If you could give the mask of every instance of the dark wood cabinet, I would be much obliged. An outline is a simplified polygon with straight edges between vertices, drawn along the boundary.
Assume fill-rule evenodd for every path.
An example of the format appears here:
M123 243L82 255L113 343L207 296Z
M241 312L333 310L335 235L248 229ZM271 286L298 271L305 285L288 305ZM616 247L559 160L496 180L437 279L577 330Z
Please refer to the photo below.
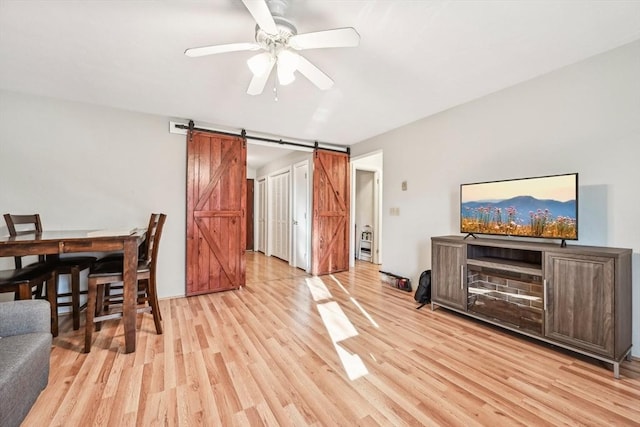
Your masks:
M459 236L432 237L432 307L441 306L496 325L611 363L614 368L614 377L619 377L619 364L630 352L632 339L631 326L631 249L571 245L563 248L559 244L529 242L484 238L465 240Z
M545 273L547 290L546 337L591 352L618 359L627 348L626 327L630 336L630 322L625 319L630 313L631 289L630 284L622 280L623 273L616 274L616 267L629 263L626 253L601 254L601 256L547 252L545 256ZM615 297L618 292L627 295L626 301L622 300L616 304Z
M432 300L436 303L460 309L466 309L466 282L464 279L465 257L465 247L463 244L446 241L432 241Z

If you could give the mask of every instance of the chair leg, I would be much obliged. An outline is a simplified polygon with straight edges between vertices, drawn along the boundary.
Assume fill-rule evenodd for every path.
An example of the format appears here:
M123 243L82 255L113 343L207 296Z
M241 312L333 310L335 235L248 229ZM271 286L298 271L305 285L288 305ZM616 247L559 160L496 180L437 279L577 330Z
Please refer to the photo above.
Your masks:
M139 279L137 283L137 304L140 305L144 304L148 297L148 283L149 279Z
M153 287L154 303L158 308L157 312L158 314L159 320L162 320L162 314L159 308L159 305L157 295L157 289L155 286L155 277L151 280L153 280Z
M71 295L72 303L73 329L77 331L80 327L80 271L78 267L73 267L70 274L71 276Z
M153 288L152 293L154 296L154 304L159 307L157 296L157 292L155 274L151 274L149 280L148 284L153 284ZM162 314L160 310L158 308L158 316L161 321L162 319Z
M31 285L27 283L23 283L18 285L18 292L16 292L14 299L19 300L25 300L32 299L32 289Z
M103 288L105 290L101 291L101 295L103 295L107 297L103 299L104 303L102 309L103 312L107 312L109 309L109 304L111 293L111 285L109 284L105 284Z
M47 290L43 283L38 283L36 286L36 290L32 293L30 298L41 299L45 299L49 298L49 295L47 295Z
M107 284L99 284L95 286L96 294L96 303L94 312L96 316L101 316L107 312L108 303L105 298L105 288L110 286ZM100 320L99 322L95 322L95 330L100 332L102 324ZM89 308L87 305L87 311Z
M30 298L35 297L35 299L43 299L43 283L39 283L36 287L35 294L34 292Z
M147 282L147 294L148 302L152 308L152 313L157 334L161 334L163 333L161 321L161 314L159 308L155 283L155 277L152 276Z
M56 273L53 273L46 282L46 291L47 299L49 302L51 310L51 330L53 337L58 337L58 315L57 292L57 279L58 277Z
M92 335L94 327L94 315L96 311L96 303L97 285L90 280L89 281L88 286L86 318L85 327L85 343L84 352L89 353L91 349L92 341Z

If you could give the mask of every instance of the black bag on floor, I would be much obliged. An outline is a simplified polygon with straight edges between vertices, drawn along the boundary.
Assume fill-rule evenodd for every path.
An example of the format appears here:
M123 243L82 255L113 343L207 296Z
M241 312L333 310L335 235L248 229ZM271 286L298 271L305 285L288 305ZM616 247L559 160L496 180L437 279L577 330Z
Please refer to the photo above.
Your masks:
M422 305L416 308L418 309L422 308L425 305L431 302L431 270L426 270L421 273L419 280L418 286L414 296L415 301Z

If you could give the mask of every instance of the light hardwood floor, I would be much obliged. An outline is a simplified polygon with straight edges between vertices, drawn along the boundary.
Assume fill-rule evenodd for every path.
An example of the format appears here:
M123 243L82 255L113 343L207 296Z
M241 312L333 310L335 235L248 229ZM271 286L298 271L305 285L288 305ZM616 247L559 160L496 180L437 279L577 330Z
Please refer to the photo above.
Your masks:
M623 363L619 381L613 378L611 368L596 361L546 346L443 310L417 309L412 294L381 285L377 266L359 261L354 270L320 278L329 293L316 286L326 299L315 301L305 279L310 277L280 260L249 252L247 262L247 286L241 290L161 301L165 334L156 336L151 315L142 315L136 353L124 355L122 322L110 320L96 335L91 354L82 354L83 331L73 332L69 318L62 323L60 336L53 341L50 381L25 421L24 426L148 426L155 425L178 426L319 426L488 425L578 425L619 426L640 424L640 361ZM339 356L338 349L348 362L351 380ZM321 312L332 329L331 336L321 318Z

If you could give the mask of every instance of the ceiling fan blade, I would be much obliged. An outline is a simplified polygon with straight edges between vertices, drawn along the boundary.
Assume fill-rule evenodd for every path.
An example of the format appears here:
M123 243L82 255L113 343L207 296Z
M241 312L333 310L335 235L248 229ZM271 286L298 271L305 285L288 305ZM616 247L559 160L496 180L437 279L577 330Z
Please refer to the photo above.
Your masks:
M250 95L258 95L262 93L271 73L272 70L275 64L275 60L271 60L266 71L259 75L254 75L246 92Z
M186 49L184 53L186 56L193 57L199 57L208 55L215 54L239 51L253 51L261 49L259 45L255 43L233 43L231 44L215 45L192 48Z
M295 50L322 48L343 47L354 47L359 45L360 36L354 28L350 27L341 28L323 31L294 35L289 40L289 46Z
M244 4L251 14L260 28L269 34L274 35L279 33L272 15L265 0L242 0Z
M325 90L330 89L334 84L333 80L318 68L301 55L295 54L299 56L299 61L296 69L320 89Z

